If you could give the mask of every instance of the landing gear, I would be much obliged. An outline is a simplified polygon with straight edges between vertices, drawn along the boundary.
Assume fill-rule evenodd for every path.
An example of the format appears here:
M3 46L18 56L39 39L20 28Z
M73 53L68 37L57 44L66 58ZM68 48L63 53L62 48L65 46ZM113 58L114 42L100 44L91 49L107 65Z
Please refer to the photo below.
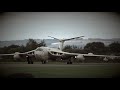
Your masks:
M33 64L33 60L31 59L29 55L26 56L28 63L29 64Z
M30 62L29 55L26 56L28 64L30 64Z
M42 64L46 64L46 61L42 61Z
M33 64L33 61L31 59L30 62L31 60L30 64Z
M26 60L28 61L28 64L30 64L30 60Z
M72 64L72 62L69 63Z
M68 60L67 64L72 64L73 57L72 57Z
M33 61L32 60L28 60L28 64L33 64Z
M72 62L70 61L68 61L67 64L72 64Z

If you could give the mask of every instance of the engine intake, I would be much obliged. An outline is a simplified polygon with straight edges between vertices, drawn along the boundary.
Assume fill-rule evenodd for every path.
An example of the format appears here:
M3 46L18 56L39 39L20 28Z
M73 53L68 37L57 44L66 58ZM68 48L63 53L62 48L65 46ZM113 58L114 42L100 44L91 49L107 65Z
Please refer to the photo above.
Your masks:
M19 52L15 52L14 57L13 55L14 60L16 60L20 59L20 57Z
M85 60L84 56L79 54L79 56L78 54L75 58L79 60L83 60L81 61Z

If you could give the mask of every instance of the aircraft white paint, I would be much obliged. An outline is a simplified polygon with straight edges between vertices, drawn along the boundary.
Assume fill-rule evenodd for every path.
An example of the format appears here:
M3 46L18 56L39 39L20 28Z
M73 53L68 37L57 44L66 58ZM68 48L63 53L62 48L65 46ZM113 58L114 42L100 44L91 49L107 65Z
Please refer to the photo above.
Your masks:
M60 50L56 48L43 47L39 47L34 50L28 52L22 53L16 52L12 54L0 54L0 56L7 55L13 55L14 59L18 59L22 57L20 56L23 55L31 57L35 57L37 59L42 61L42 64L45 64L47 60L52 59L58 59L56 58L64 59L68 59L67 65L68 64L72 64L71 58L72 60L73 58L76 59L84 61L85 59L85 57L100 57L105 58L102 60L107 61L109 60L107 59L114 59L112 58L116 59L114 58L120 58L120 56L116 56L104 55L96 55L92 53L85 54L73 53L65 52Z
M85 36L76 37L67 39L59 39L54 37L48 36L49 37L53 38L59 41L60 42L59 46L60 50L63 50L63 46L65 41L67 41L80 38L83 39L81 38Z

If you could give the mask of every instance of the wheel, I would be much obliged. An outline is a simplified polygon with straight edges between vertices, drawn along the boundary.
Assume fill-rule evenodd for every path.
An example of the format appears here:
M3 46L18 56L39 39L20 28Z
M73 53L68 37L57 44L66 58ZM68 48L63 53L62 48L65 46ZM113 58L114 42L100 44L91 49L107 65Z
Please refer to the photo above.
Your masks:
M46 64L46 61L44 61L44 64Z
M70 62L67 62L67 64L70 64Z
M42 64L46 64L46 61L42 61Z
M33 61L31 61L31 64L33 64Z
M28 59L28 64L30 64L30 61Z

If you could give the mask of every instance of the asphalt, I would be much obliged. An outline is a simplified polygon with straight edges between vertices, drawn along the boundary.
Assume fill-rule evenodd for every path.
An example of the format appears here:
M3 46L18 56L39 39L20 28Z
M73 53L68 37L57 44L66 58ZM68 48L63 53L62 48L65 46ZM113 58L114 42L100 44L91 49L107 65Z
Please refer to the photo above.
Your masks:
M10 67L49 67L47 66L54 67L58 67L56 66L60 67L64 67L75 66L75 67L78 66L82 67L80 66L102 66L106 65L111 66L111 65L120 66L120 63L82 63L72 64L68 64L64 63L60 64L56 63L58 64L40 64L42 63L36 64L37 63L33 64L26 64L28 63L24 64L20 63L21 64L16 63L18 64L14 63L9 64L7 63L8 64L3 63L5 64L0 64L0 68L3 67L7 68Z

